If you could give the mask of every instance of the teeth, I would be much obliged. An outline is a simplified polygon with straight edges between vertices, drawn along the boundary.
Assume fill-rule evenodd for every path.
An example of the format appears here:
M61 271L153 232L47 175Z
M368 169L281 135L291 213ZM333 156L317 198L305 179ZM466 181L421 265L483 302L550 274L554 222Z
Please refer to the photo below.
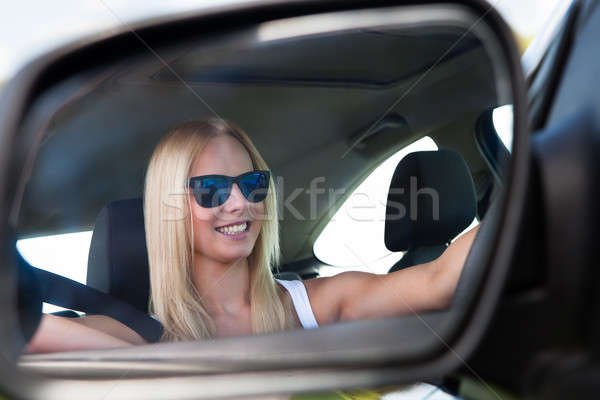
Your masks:
M247 225L246 221L244 223L236 225L217 228L218 231L225 234L233 235L241 232L246 230L247 226Z

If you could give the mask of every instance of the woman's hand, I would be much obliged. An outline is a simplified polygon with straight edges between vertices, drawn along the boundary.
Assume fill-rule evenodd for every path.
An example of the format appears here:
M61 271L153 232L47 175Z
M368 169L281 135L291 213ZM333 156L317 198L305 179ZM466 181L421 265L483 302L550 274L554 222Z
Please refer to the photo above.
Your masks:
M410 267L384 275L380 275L362 272L345 272L332 277L309 280L305 282L315 317L320 325L344 321L387 317L424 311L446 309L451 303L457 283L473 240L478 230L478 225L454 241L439 258L428 263Z

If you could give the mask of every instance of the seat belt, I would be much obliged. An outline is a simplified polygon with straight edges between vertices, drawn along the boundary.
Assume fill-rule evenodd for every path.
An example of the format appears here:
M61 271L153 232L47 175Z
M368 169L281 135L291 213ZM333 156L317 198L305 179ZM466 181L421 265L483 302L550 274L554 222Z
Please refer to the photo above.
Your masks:
M129 327L149 342L158 342L162 336L163 328L161 323L147 314L140 311L130 305L96 289L54 273L33 267L18 254L19 263L25 263L20 268L27 268L31 270L39 283L42 301L58 306L83 312L87 314L97 314L109 316Z

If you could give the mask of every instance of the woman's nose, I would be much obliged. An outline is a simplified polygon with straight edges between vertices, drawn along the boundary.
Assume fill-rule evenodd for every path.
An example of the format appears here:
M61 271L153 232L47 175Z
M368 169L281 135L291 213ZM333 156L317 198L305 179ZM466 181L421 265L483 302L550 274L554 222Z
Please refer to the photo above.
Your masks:
M229 213L234 213L241 212L246 205L247 201L243 194L241 192L236 182L232 186L231 192L228 199L224 204L224 210Z

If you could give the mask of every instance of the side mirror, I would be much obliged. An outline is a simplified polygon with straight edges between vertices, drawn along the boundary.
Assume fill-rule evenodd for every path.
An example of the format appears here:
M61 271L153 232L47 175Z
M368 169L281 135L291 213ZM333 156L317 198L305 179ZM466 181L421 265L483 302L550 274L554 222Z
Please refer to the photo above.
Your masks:
M199 398L303 392L432 380L469 366L466 361L482 339L506 281L524 203L529 173L529 154L524 81L514 40L498 14L483 1L434 3L416 1L402 6L387 2L301 2L246 4L149 21L54 51L30 63L3 89L0 115L2 215L3 265L0 310L5 317L0 336L3 387L27 397L60 398L62 389L83 394L92 390L103 391L118 385L114 397L182 398L193 394ZM357 248L365 263L328 261L313 246L334 215L377 168L389 161L387 180L378 185L387 199L391 176L408 146L428 137L434 148L459 153L472 177L477 220L485 221L470 253L457 288L459 301L448 309L342 323L311 330L296 330L253 336L180 343L161 343L123 349L93 350L42 355L19 355L24 345L16 302L18 288L15 261L16 242L27 238L92 230L100 209L113 200L142 197L145 170L153 148L168 129L184 120L222 117L245 129L277 177L281 177L281 269L307 278L370 266L381 253L366 253L383 243L384 214L372 236L381 243ZM512 147L499 185L493 166L498 150L477 148L476 125L484 110L511 104L513 111ZM325 194L341 190L341 196L314 195L309 189L315 177L323 177ZM404 257L409 251L395 249L391 256ZM455 233L438 243L445 246L456 237ZM333 248L341 243L325 242L321 249ZM441 202L440 207L461 207Z

